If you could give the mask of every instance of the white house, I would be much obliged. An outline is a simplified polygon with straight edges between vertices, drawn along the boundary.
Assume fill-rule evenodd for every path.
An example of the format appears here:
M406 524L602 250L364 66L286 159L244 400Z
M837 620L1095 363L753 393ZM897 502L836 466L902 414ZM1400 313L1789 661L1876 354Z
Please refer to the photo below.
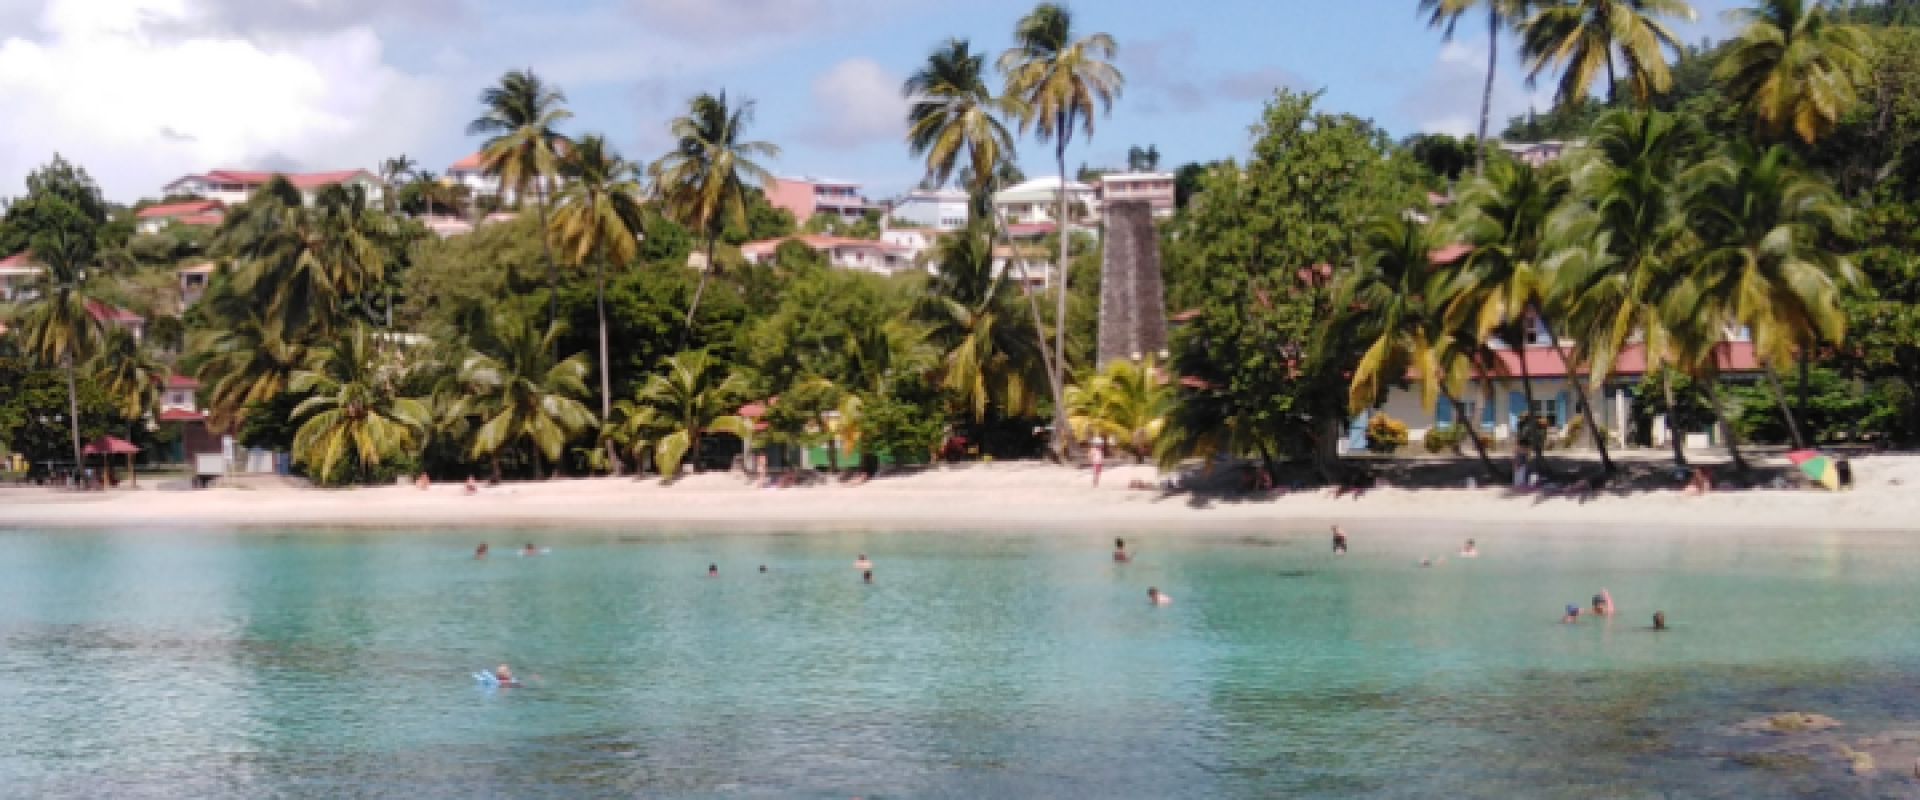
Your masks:
M0 301L28 300L37 295L32 287L44 270L32 261L25 251L0 260Z
M136 232L144 234L157 233L169 224L176 223L192 226L217 226L224 221L226 205L218 200L202 200L149 206L136 213Z
M268 182L276 175L283 175L301 194L305 203L311 204L321 188L333 185L359 186L365 190L370 203L383 202L386 187L379 177L364 169L312 173L279 173L266 171L216 170L208 173L184 176L163 187L163 194L174 196L190 195L232 206L245 202L254 191Z
M746 243L740 247L743 256L749 263L758 265L770 260L781 244L788 241L796 241L827 256L829 263L836 268L867 271L888 276L914 267L916 253L911 247L882 241L855 239L823 235L798 235L784 238Z
M1060 179L1056 177L1043 177L1015 185L994 195L993 203L1010 224L1055 222L1055 207L1059 204ZM1069 181L1066 185L1069 210L1067 215L1069 223L1099 220L1100 206L1099 190L1089 184Z
M957 190L915 190L898 199L888 214L890 218L941 231L956 230L966 226L970 213L968 192Z
M1099 196L1100 203L1135 200L1149 202L1155 218L1167 218L1172 216L1175 210L1175 176L1173 172L1124 172L1108 173L1100 175Z

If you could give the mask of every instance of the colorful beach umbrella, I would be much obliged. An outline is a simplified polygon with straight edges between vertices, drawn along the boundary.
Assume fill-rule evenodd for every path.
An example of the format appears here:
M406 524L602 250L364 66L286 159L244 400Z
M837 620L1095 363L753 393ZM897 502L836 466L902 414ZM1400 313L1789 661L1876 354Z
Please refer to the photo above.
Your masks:
M1839 487L1838 473L1832 458L1813 450L1798 450L1787 453L1787 458L1811 478L1830 490L1837 491Z

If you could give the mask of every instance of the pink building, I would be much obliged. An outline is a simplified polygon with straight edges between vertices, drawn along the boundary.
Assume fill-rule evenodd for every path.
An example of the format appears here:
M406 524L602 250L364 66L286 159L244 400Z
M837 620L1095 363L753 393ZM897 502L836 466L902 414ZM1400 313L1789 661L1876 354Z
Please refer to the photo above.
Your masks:
M804 224L818 213L833 214L846 221L857 221L873 208L862 195L858 183L810 178L771 178L764 187L770 204L790 212L798 224Z
M770 259L781 244L787 241L796 241L826 256L830 264L835 268L890 274L912 268L917 252L911 245L883 241L867 240L821 235L799 235L780 239L751 242L742 245L740 250L747 263L759 265Z

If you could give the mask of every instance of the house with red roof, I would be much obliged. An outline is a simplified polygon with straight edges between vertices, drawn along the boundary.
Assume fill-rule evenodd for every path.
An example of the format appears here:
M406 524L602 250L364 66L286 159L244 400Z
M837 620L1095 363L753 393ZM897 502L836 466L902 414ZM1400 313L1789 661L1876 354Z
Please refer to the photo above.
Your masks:
M0 301L10 301L30 299L35 293L33 285L43 271L42 267L32 261L28 253L22 252L0 259Z
M136 232L144 234L157 233L169 224L176 223L193 226L218 226L225 218L226 204L219 200L200 200L147 206L136 213Z
M784 238L745 243L740 249L748 263L758 265L770 260L780 245L788 241L796 241L826 256L830 264L836 268L867 271L888 276L913 267L917 253L913 247L881 241L821 235L797 235Z
M183 176L163 187L163 194L171 196L191 195L230 206L244 203L254 191L268 182L276 175L283 175L303 196L305 202L311 204L321 188L334 185L358 186L364 188L371 203L383 201L386 184L375 173L362 169L307 173L279 173L267 171L230 170L222 169L200 174Z

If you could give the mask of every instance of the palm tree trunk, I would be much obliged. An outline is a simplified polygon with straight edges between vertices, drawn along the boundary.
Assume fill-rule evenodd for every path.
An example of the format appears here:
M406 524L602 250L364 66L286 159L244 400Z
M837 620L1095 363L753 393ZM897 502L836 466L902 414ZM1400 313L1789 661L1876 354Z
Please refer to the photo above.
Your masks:
M492 483L497 486L503 482L502 470L497 449L489 455L492 474Z
M1465 407L1451 392L1443 387L1441 391L1445 401L1449 403L1466 434L1473 442L1478 456L1485 467L1490 479L1496 483L1502 481L1499 472L1487 453L1484 444L1481 440Z
M1804 420L1809 418L1808 413L1810 385L1810 347L1802 347L1799 354L1798 364L1799 370L1799 419Z
M600 422L603 429L611 423L611 407L608 329L604 298L604 259L596 259L596 304L599 327L601 409ZM616 446L611 439L606 439L605 444L609 469L613 477L619 477L623 471L623 465Z
M1487 140L1491 105L1497 69L1497 60L1501 15L1498 3L1488 3L1489 38L1490 36L1487 73L1483 93L1476 153L1475 175L1480 177L1484 172L1487 148Z
M1057 269L1057 309L1054 351L1055 355L1053 384L1064 388L1066 358L1065 345L1065 334L1068 322L1068 280L1070 249L1070 238L1067 222L1069 217L1065 152L1068 139L1064 116L1060 121L1056 151L1056 157L1060 180L1057 228L1059 240L1059 257ZM1066 411L1063 404L1056 402L1054 418L1054 444L1059 458L1065 462L1072 454L1072 439L1067 429Z
M1055 358L1046 339L1044 321L1039 309L1037 295L1030 289L1030 272L1024 255L1008 233L1006 220L1002 216L998 207L992 203L990 192L988 204L993 213L997 237L1007 245L1010 255L1009 264L1017 264L1020 270L1024 296L1028 299L1044 369L1047 374L1054 404L1057 409L1064 409L1064 389L1054 368ZM997 187L999 182L996 176L990 185Z
M548 227L548 217L547 198L552 188L544 181L541 188L537 190L541 193L538 203L543 251L548 269L549 309L548 327L551 328L557 321L557 267L552 252Z
M62 358L64 363L68 391L70 431L75 463L75 478L76 485L84 474L84 463L78 423L77 394L74 359L72 349L77 342L70 337Z
M690 305L684 322L682 334L678 350L684 351L687 345L694 319L709 278L715 267L713 260L716 234L710 232L706 249L706 257L694 297Z
M1736 470L1742 474L1748 472L1748 467L1739 449L1739 444L1732 425L1726 414L1723 402L1717 388L1717 378L1701 382L1714 409L1726 445Z
M1807 449L1807 443L1792 411L1786 395L1775 371L1770 363L1762 363L1762 369L1768 381L1770 389L1779 406L1795 449L1802 450Z
M1617 102L1617 79L1614 66L1611 46L1609 46L1606 55L1606 62L1608 81L1608 101L1609 105L1613 104Z
M1676 424L1677 410L1670 371L1662 369L1662 387L1667 410L1665 420L1669 439L1677 468L1685 469L1688 465L1682 442L1682 434Z
M1589 400L1588 388L1584 379L1579 376L1552 327L1544 322L1544 315L1539 315L1543 321L1542 326L1546 331L1551 345L1561 361L1569 379L1574 384L1577 394L1577 402L1591 438L1600 455L1604 474L1611 477L1615 471L1606 443L1606 435L1597 424Z

